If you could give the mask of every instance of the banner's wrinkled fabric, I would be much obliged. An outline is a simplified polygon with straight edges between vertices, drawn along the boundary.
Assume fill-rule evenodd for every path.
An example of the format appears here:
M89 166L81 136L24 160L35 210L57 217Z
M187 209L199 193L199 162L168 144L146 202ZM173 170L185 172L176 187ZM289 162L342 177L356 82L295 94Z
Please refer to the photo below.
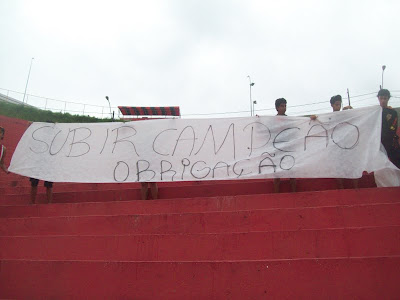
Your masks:
M363 171L371 172L394 167L380 149L381 121L381 107L372 107L322 114L314 122L307 117L268 116L260 117L213 119L171 119L118 123L72 124L33 123L26 131L21 139L13 156L9 170L20 175L56 182L143 182L215 180L260 178L360 178Z

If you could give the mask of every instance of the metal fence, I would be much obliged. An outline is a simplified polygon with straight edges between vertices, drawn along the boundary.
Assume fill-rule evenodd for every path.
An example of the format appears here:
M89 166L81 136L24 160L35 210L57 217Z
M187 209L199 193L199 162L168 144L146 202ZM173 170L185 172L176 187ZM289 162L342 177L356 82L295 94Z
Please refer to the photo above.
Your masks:
M11 90L5 89L0 88L1 93L12 99L25 103L40 109L53 111L54 112L69 113L73 115L85 115L100 118L112 118L112 112L110 113L110 106L104 106L88 104L66 101L29 94L26 94L24 100L24 93ZM115 114L116 119L120 117L120 112L118 107L111 107L111 111L114 111L116 115Z
M61 100L28 94L26 94L24 103L38 108L55 112L68 113L75 115L83 115L95 117L103 119L104 118L112 118L112 112L115 112L115 118L121 118L125 117L121 113L118 107L111 107L111 115L109 106L104 106L81 103ZM300 115L314 113L322 113L331 111L330 106L327 106L327 100L323 101L290 106L293 112L292 115ZM374 92L360 95L352 95L352 103L358 102L356 107L363 107L373 105L377 105L376 95L377 91ZM249 111L239 111L235 112L224 112L202 113L187 114L182 117L192 117L190 116L204 117L229 116L227 115L237 116L237 114L247 114ZM16 100L23 103L24 93L6 89L0 88L0 93L8 97L12 100ZM400 107L400 90L391 90L393 94L390 101L390 105L394 107ZM269 108L265 109L256 109L255 112L261 114L265 113L267 111L275 111L275 108ZM309 108L303 111L304 110L297 111L297 108L300 108L304 106ZM146 116L146 118L158 118L161 116ZM127 116L125 118L136 118L139 116Z

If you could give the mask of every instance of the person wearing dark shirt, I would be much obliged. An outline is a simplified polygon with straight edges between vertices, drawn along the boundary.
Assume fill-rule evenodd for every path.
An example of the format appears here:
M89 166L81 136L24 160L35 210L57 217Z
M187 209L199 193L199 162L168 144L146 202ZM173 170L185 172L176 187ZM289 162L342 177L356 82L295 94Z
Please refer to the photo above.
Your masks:
M342 99L341 95L335 95L337 96L332 96L330 100L330 103L333 110L333 112L342 110L341 109L342 103ZM352 108L350 105L348 106L343 107L343 110L352 109Z
M282 98L280 98L275 101L275 105L277 112L277 116L288 116L284 113L286 113L286 109L287 103L286 99ZM280 178L274 178L273 182L274 184L274 191L275 193L279 193L280 191ZM292 192L296 192L296 179L294 178L290 178L290 183Z
M400 153L399 138L396 133L398 126L398 117L397 112L388 106L388 102L391 96L389 91L386 89L381 89L378 93L377 97L382 108L382 119L381 138L381 142L384 147L391 162L398 168L400 168Z
M341 110L342 106L342 96L340 95L336 95L331 97L330 102L333 112L337 112ZM343 178L337 178L338 188L340 189L344 189L344 182ZM353 179L353 186L356 190L358 187L358 179ZM347 106L343 107L343 110L352 109L352 107L350 106Z

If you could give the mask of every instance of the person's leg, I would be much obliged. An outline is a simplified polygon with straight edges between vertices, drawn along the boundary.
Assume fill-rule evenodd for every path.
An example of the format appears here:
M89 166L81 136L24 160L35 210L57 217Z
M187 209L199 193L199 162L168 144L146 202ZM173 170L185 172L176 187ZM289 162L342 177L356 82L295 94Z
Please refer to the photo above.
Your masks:
M38 185L39 181L38 179L30 178L31 186L30 196L30 200L32 204L36 204L35 203L37 192Z
M52 188L46 188L46 192L47 200L48 203L52 203Z
M274 184L274 191L275 193L279 193L280 189L280 178L274 178L273 182Z
M294 178L290 178L291 191L294 192L296 192L296 179Z
M353 188L355 189L358 189L358 181L360 180L356 179L354 179L352 180L353 184Z
M37 193L37 189L38 189L37 185L35 186L31 186L30 199L32 204L35 204L36 197Z
M52 190L53 184L54 183L50 182L45 181L44 185L46 188L47 203L52 203Z
M153 200L154 200L158 199L158 187L156 182L152 182L151 184L150 182L151 195Z
M146 182L141 182L141 199L143 200L147 200L148 190L148 183Z
M344 189L344 185L343 180L342 178L337 178L336 181L337 179L337 183L338 189Z

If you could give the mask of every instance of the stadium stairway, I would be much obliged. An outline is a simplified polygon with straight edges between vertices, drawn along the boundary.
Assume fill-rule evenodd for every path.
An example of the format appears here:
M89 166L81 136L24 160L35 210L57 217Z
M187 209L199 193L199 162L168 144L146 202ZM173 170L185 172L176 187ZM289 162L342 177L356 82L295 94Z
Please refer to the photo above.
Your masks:
M54 185L54 204L45 204L44 189L39 187L39 204L29 205L29 180L20 176L0 173L0 299L259 299L281 298L311 299L332 298L355 299L398 299L400 291L400 188L376 188L372 176L367 174L361 179L357 190L351 189L351 182L346 182L347 189L337 191L335 179L298 180L298 193L289 193L289 181L282 181L282 193L274 194L271 180L160 183L160 200L138 201L140 187L137 183L117 184L90 184L60 183ZM8 150L7 165L20 137L28 126L28 122L0 116L0 125L6 128L5 144Z

